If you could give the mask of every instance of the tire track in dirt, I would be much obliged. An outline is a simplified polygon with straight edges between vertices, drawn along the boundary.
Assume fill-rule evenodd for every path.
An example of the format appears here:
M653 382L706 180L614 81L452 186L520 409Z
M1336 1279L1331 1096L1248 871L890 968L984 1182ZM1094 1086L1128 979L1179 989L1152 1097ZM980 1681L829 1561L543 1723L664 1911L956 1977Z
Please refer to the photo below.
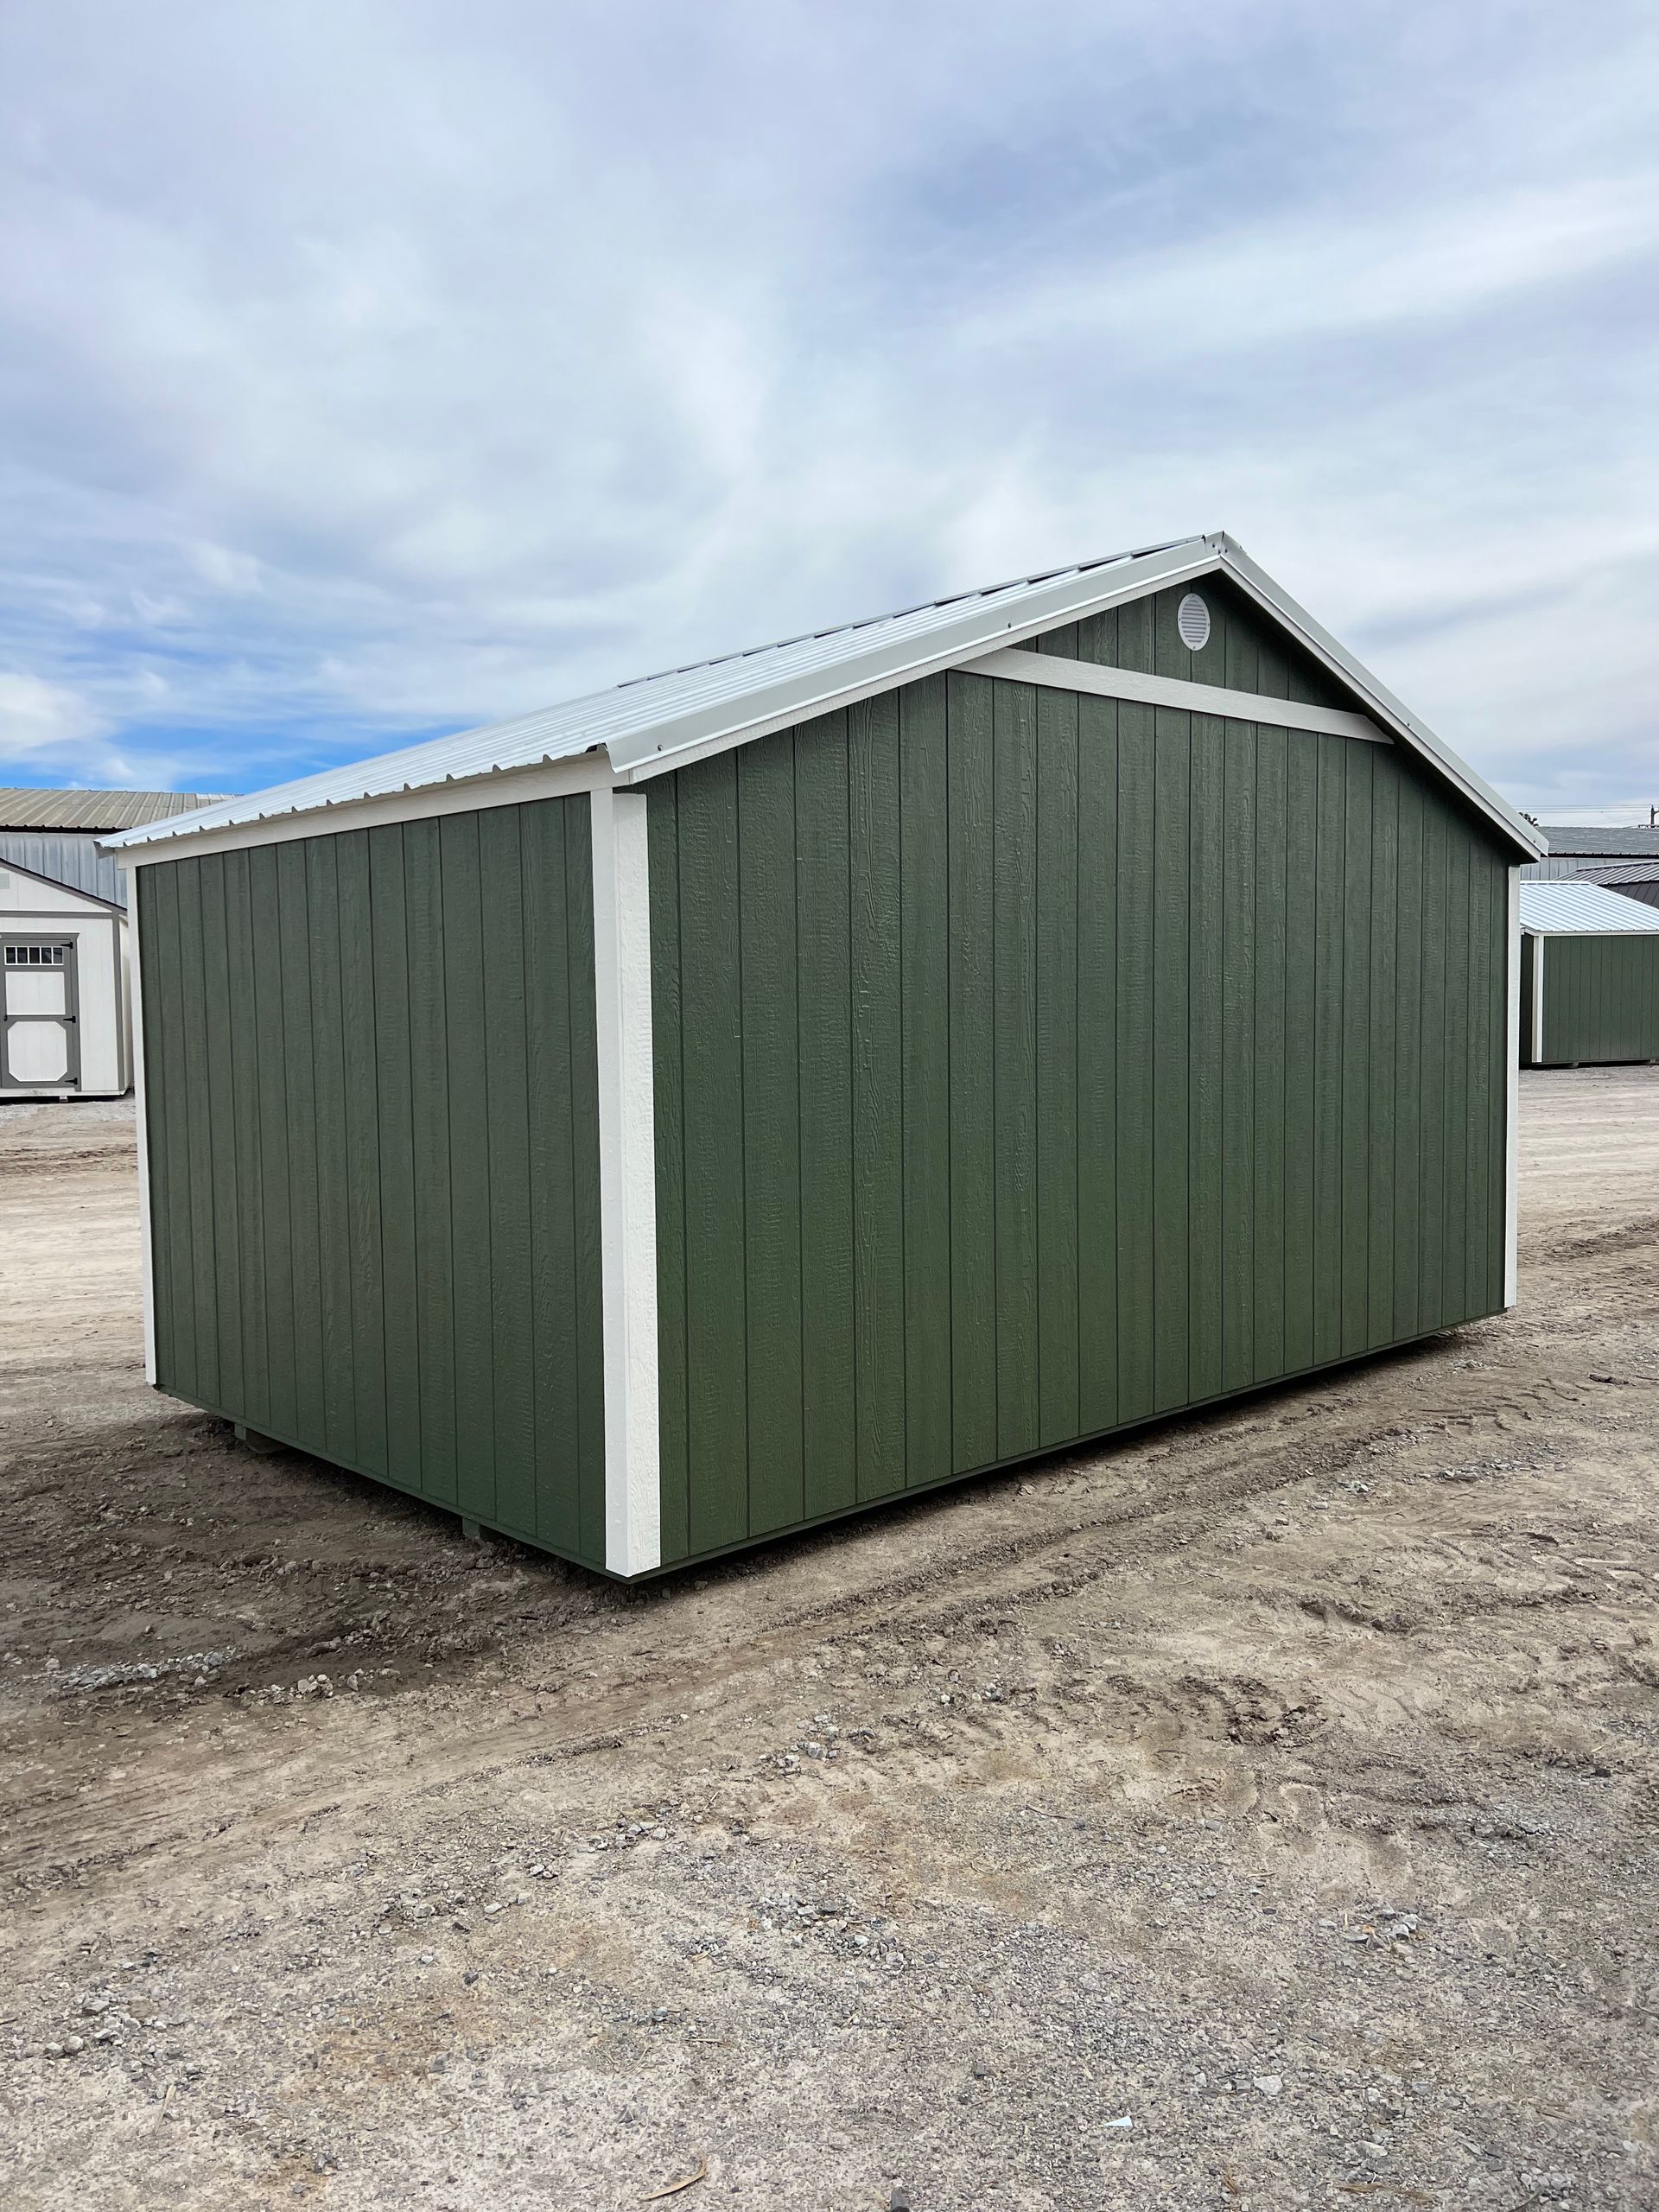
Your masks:
M129 1863L208 1859L221 1866L327 1814L361 1821L391 1796L436 1796L518 1764L571 1757L674 1724L689 1704L705 1713L713 1699L742 1710L753 1703L753 1686L840 1632L865 1633L875 1616L887 1638L965 1631L984 1613L1061 1603L1103 1580L1161 1558L1209 1532L1217 1513L1237 1512L1303 1484L1329 1484L1362 1466L1377 1484L1379 1445L1393 1459L1456 1431L1506 1433L1510 1417L1571 1406L1579 1394L1548 1377L1493 1392L1494 1370L1435 1378L1448 1384L1402 1425L1297 1433L1329 1408L1306 1397L1350 1380L1346 1374L1254 1401L1222 1424L1184 1421L1151 1433L1105 1461L1074 1453L1032 1475L990 1478L1005 1491L1017 1481L1044 1521L973 1546L953 1545L945 1567L932 1560L804 1608L738 1647L723 1638L690 1645L673 1664L640 1667L636 1654L624 1675L593 1690L573 1676L543 1687L540 1695L573 1697L569 1714L411 1730L403 1698L365 1701L362 1741L351 1745L343 1777L338 1736L323 1761L311 1746L274 1762L270 1742L208 1759L193 1753L191 1792L213 1808L194 1815L171 1777L147 1778L99 1796L94 1818L76 1817L60 1796L48 1796L0 1827L0 1881L32 1887L43 1872L57 1879L114 1872ZM1091 1488L1128 1486L1131 1495L1086 1499L1074 1487L1080 1475ZM1154 1489L1166 1465L1179 1467L1179 1497ZM419 1780L412 1794L405 1763L410 1741L418 1744ZM1448 1624L1456 1615L1436 1611L1413 1626ZM1473 1611L1542 1600L1507 1600L1496 1594ZM1043 1502L1043 1482L1072 1485Z

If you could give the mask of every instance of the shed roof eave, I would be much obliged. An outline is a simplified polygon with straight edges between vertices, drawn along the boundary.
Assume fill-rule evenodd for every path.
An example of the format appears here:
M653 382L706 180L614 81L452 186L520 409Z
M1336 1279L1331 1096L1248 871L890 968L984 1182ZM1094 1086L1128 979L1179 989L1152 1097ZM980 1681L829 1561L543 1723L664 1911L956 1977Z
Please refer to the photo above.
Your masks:
M1471 804L1524 859L1544 856L1543 837L1224 533L1210 533L984 589L625 684L601 694L412 747L100 841L101 848L134 864L157 850L215 832L252 842L280 823L315 816L320 827L347 808L410 799L440 786L499 788L516 774L598 753L617 780L636 784L968 661L995 647L1017 645L1050 628L1222 570L1362 702L1366 710Z
M590 752L602 753L618 779L633 783L956 664L964 655L1207 573L1217 566L1217 540L1200 535L1120 559L1049 572L1025 588L1014 606L985 605L986 594L962 594L927 605L963 611L915 636L887 636L777 682L683 707L641 725L623 719L630 695L662 678L645 678L569 704L592 709L588 723L565 745L491 761L489 741L499 737L506 751L516 731L533 732L557 709L485 726L407 753L434 753L434 773L401 785L359 783L352 768L372 769L374 759L327 774L338 794L294 805L270 804L324 779L307 779L180 819L141 827L100 841L101 849L135 858L142 849L187 840L201 830L253 825L302 812L323 815L348 804L451 781L480 783ZM461 777L442 766L441 753L464 747L477 761ZM849 636L907 619L898 615L842 626ZM716 669L779 649L764 647L701 665ZM625 721L622 729L607 732L607 716ZM397 750L379 760L402 760L405 753Z

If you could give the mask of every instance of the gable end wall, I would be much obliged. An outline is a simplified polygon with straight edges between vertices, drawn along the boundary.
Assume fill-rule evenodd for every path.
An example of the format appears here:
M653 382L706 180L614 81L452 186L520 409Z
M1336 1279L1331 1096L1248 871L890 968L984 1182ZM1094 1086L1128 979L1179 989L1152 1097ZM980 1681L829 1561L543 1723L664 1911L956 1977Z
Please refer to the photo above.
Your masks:
M1274 727L1270 696L1349 702L1249 633L1253 616L1205 584L1218 625L1217 683L1263 691L1263 720L1250 724L961 673L937 677L662 778L650 786L664 1562L696 1556L1410 1338L1500 1307L1503 1299L1508 860L1492 835L1402 749ZM1203 680L1173 631L1176 592L1051 634L1049 651Z

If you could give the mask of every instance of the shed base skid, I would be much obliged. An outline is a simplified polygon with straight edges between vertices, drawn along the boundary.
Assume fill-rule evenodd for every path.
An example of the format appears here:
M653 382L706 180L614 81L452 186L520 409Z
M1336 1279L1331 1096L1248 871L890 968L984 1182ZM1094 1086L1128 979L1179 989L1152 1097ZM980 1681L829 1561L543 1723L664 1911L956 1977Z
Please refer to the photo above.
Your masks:
M18 1103L73 1103L83 1101L107 1101L130 1096L130 1086L120 1090L92 1088L86 1089L27 1089L7 1085L0 1088L0 1106Z
M628 1586L657 1581L796 1535L804 1535L841 1522L885 1512L907 1503L1018 1469L1034 1470L1110 1444L1125 1442L1176 1422L1254 1402L1322 1377L1359 1370L1503 1314L1499 1306L1374 1348L1313 1364L1268 1380L1154 1413L1129 1422L870 1498L671 1560L637 1575L621 1575L510 1521L463 1512L454 1500L442 1501L390 1473L375 1472L346 1459L334 1459L292 1440L264 1436L255 1448L294 1450L329 1466L397 1491L457 1522L461 1537L476 1542L486 1535L499 1535L611 1581ZM200 1404L157 1386L159 1393L232 1422L238 1440L247 1440L250 1432L219 1407Z

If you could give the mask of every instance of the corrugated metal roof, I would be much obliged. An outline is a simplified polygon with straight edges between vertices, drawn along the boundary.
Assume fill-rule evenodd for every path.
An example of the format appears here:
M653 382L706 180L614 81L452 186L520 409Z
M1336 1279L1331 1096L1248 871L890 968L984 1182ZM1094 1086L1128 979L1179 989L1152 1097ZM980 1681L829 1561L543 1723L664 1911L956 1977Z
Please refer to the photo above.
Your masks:
M1523 930L1541 934L1572 934L1659 933L1659 910L1598 884L1571 878L1524 881L1519 885L1520 918Z
M1539 824L1541 835L1547 838L1551 856L1614 860L1627 857L1659 857L1659 827L1606 827L1556 824Z
M207 810L189 828L229 826L569 759L603 745L618 772L779 714L804 715L856 684L862 671L877 681L899 681L920 662L940 665L976 644L1002 636L1039 602L1087 600L1101 575L1190 547L1194 568L1208 563L1206 540L1194 538L1086 563L672 669L540 710L346 766ZM184 825L172 824L119 840L124 843L144 843Z
M780 728L1147 592L1224 569L1355 688L1368 711L1378 715L1527 852L1541 849L1534 829L1411 715L1224 536L1190 537L1058 569L676 669L523 716L443 737L213 805L180 821L150 823L110 840L114 847L144 845L195 832L254 825L266 820L556 763L603 747L616 774L632 780L678 765L706 750Z
M228 795L98 790L0 787L0 830L62 830L96 833L118 831L194 812L219 804Z
M1617 888L1631 884L1651 884L1659 881L1659 855L1646 860L1586 864L1573 868L1572 880L1590 881Z

